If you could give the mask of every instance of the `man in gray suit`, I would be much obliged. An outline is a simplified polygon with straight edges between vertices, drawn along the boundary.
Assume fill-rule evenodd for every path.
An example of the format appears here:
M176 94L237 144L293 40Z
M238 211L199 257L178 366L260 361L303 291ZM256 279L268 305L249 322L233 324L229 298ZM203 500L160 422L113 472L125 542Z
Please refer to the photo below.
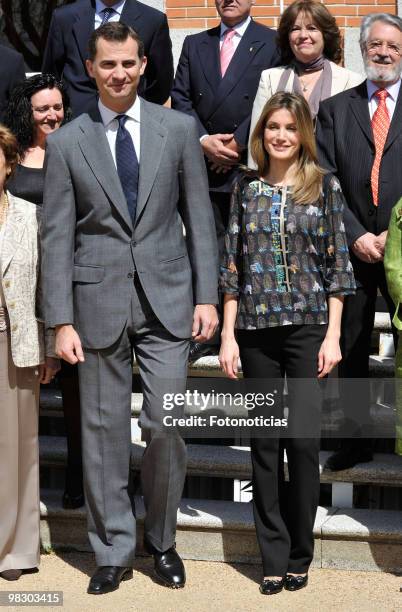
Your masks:
M100 92L97 116L82 115L47 140L43 230L43 268L46 324L56 328L56 352L68 362L79 363L82 415L84 481L90 541L95 552L98 569L90 580L88 593L101 594L117 589L121 580L131 578L135 547L135 511L129 476L131 439L130 430L133 346L140 371L144 397L140 422L147 446L142 463L141 478L146 514L144 529L146 547L154 556L156 574L170 587L184 587L185 571L174 544L177 512L186 471L185 445L177 430L163 427L163 394L185 392L189 336L201 341L211 337L217 325L217 247L205 169L194 118L141 100L135 93L146 64L142 43L132 29L121 23L109 23L96 30L91 37L87 67ZM183 236L182 222L186 228L186 241ZM179 172L181 197L179 209Z

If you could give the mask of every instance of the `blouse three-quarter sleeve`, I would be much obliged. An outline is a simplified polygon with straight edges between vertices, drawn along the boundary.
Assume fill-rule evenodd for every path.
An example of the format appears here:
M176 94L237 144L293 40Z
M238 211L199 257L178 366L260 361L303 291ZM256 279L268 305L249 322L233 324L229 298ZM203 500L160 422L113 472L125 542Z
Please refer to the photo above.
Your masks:
M324 289L328 295L345 295L354 294L356 288L352 265L350 260L343 219L344 197L339 182L335 177L330 176L327 189L324 189L324 205L326 225L326 230L324 234L325 260Z
M241 235L242 213L242 190L241 185L238 180L235 184L231 197L228 227L226 231L223 257L221 262L220 275L220 288L223 293L238 295L239 291L239 280L242 267L241 256L242 258L242 240Z
M402 331L402 310L401 306L402 300L402 210L402 199L400 199L392 211L386 243L384 258L384 265L386 276L388 290L395 305L395 313L393 319L393 323L398 330Z

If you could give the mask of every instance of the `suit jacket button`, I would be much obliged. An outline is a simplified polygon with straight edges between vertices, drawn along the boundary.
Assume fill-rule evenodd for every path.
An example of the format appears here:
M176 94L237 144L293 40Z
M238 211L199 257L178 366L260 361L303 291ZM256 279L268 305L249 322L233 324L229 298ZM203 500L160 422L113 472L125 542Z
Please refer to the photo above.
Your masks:
M249 95L247 93L245 96L244 94L244 99L248 100L249 99Z
M136 241L133 240L131 244L132 244L133 247L136 247L137 245Z
M368 215L371 216L375 213L374 212L371 208L368 212Z
M127 278L132 279L134 277L134 273L133 272L129 272L127 275Z

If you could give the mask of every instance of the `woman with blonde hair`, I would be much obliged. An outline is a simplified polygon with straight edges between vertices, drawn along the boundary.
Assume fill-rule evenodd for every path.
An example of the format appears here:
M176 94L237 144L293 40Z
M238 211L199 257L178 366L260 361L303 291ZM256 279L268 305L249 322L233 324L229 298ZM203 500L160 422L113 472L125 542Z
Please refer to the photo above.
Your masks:
M274 95L265 106L252 134L251 149L257 164L257 172L246 172L234 185L221 274L221 288L224 294L224 316L220 362L228 377L236 378L239 353L245 378L274 380L280 385L277 397L282 398L283 378L287 375L289 419L285 438L263 432L251 438L251 452L253 471L253 504L257 535L262 556L264 575L259 591L264 594L278 593L284 588L293 591L305 586L314 548L313 527L319 496L319 417L321 402L320 379L326 376L341 359L339 343L343 297L354 292L355 285L342 220L343 196L337 179L327 174L318 166L311 113L304 97L295 94L281 92ZM289 483L283 482L284 448L287 455ZM262 417L272 413L272 408L262 407ZM279 400L276 415L281 416L283 409Z
M6 188L6 182L15 169L18 159L18 146L15 136L4 126L0 125L0 424L0 576L6 580L17 580L24 570L37 567L39 563L39 527L40 523L39 502L38 414L39 406L39 384L50 382L59 368L59 362L54 352L54 331L48 330L46 335L40 313L40 281L39 234L40 208L29 201L13 196Z
M259 85L253 106L250 133L250 137L265 104L274 93L281 91L293 92L302 95L308 103L313 117L317 115L320 101L360 84L364 80L363 76L338 65L342 56L342 40L340 31L335 19L323 3L313 0L297 0L286 8L281 17L277 33L277 41L282 63L281 66L264 70L261 74ZM255 165L249 151L248 165L255 168Z

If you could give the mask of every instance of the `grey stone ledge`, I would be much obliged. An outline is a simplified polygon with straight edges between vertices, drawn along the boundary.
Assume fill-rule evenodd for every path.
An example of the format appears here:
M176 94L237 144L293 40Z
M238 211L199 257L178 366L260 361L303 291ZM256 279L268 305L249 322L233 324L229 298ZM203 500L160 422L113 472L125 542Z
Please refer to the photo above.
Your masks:
M390 541L401 544L402 542L402 511L363 509L338 509L325 523L322 528L322 535L324 539L330 538L343 539L353 539L369 541ZM402 563L402 547L401 549L401 565Z
M227 478L250 479L251 473L250 448L245 446L224 446L197 444L187 444L188 457L187 474L193 476L203 476ZM320 451L320 479L322 483L345 482L356 484L402 487L402 457L396 455L380 454L375 454L372 462L358 464L354 468L337 472L331 472L322 468L331 452L327 451ZM56 436L40 436L40 460L42 466L55 467L64 467L66 463L67 450L65 438ZM144 448L144 443L138 442L132 444L132 467L135 471L139 469Z

